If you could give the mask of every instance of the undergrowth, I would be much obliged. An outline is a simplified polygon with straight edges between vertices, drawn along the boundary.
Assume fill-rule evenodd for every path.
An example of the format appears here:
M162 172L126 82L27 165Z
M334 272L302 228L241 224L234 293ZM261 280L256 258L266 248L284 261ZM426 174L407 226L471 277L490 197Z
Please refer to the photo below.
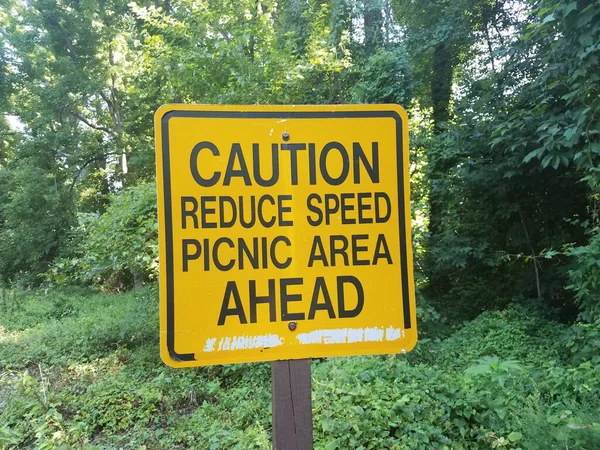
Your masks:
M3 306L0 321L0 448L5 449L184 449L267 449L271 447L270 365L250 364L176 370L164 366L158 355L157 298L153 287L122 294L110 295L76 291L21 295L19 305ZM315 448L330 450L341 449L595 449L600 448L600 369L588 360L570 366L562 336L567 328L514 305L503 311L487 312L452 332L435 333L436 312L426 306L419 311L425 335L410 355L339 358L313 361L313 416Z

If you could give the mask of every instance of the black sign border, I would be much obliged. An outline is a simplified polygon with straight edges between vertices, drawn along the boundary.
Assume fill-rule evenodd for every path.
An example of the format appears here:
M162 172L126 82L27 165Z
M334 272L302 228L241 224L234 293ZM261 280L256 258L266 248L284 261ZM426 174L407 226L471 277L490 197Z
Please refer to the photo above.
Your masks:
M405 218L404 178L403 139L403 122L399 112L392 110L350 111L344 110L318 111L245 111L203 110L173 110L165 112L161 119L163 185L165 224L164 230L165 236L166 264L166 284L167 302L166 306L167 334L167 349L172 360L177 361L196 361L195 354L191 353L178 353L175 349L174 289L173 250L173 236L170 161L169 134L169 120L173 118L188 118L263 119L267 118L278 119L333 119L356 118L393 118L396 122L396 138L398 185L398 213L400 242L403 312L405 329L412 329L410 302L410 293L408 275L408 262L407 239L410 235Z

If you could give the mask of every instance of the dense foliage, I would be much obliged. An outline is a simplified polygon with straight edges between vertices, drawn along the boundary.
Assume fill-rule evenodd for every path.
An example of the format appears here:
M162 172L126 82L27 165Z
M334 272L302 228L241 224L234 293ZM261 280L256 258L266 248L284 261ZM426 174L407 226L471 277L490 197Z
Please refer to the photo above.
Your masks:
M413 231L421 340L409 357L355 358L314 363L315 436L318 448L599 448L600 284L600 5L597 0L304 0L138 0L3 0L0 9L0 448L141 448L268 448L270 440L268 374L263 365L174 372L159 365L155 346L156 204L152 127L153 112L163 103L321 104L394 102L405 106L410 116ZM112 293L147 287L114 296L88 294L88 288ZM60 294L65 286L82 291Z
M4 367L0 382L0 446L8 448L127 448L270 449L270 370L268 364L221 366L184 370L171 369L162 364L158 355L156 291L146 289L113 296L73 291L5 300L0 321L0 359ZM597 448L600 441L598 398L600 375L598 364L569 365L569 350L560 339L570 328L547 319L523 305L516 305L502 312L486 312L446 338L436 333L423 340L414 354L393 356L338 358L313 362L313 399L315 448L322 449L467 449L500 448L510 449ZM425 328L437 325L438 318L430 311L420 315Z
M139 288L143 282L154 279L156 275L158 251L156 213L156 186L152 183L141 183L136 186L128 188L110 197L110 203L102 214L94 213L80 213L78 226L71 233L72 238L67 248L70 257L56 258L47 278L56 284L60 284L70 281L99 284L110 290L120 290L132 283Z

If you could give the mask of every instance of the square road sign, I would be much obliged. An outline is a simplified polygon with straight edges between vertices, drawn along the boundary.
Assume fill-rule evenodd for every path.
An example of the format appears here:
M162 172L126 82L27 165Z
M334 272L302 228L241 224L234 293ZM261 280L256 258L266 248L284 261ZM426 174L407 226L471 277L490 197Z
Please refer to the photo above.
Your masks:
M397 105L265 106L163 105L155 114L155 125L159 219L161 357L167 364L175 367L335 356L406 352L413 348L417 339L410 224L407 114Z

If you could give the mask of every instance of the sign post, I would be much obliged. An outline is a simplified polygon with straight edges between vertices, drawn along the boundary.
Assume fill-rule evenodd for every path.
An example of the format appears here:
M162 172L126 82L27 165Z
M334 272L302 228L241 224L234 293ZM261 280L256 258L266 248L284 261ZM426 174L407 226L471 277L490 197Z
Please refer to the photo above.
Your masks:
M307 450L312 449L313 440L311 394L311 363L309 358L308 359L294 360L275 361L271 363L272 373L272 400L273 446L275 450Z
M162 360L173 368L273 360L273 419L275 448L306 448L313 432L310 417L310 358L408 352L417 341L410 224L407 115L401 107L390 105L269 106L164 105L155 114L155 124L159 218L161 351Z

